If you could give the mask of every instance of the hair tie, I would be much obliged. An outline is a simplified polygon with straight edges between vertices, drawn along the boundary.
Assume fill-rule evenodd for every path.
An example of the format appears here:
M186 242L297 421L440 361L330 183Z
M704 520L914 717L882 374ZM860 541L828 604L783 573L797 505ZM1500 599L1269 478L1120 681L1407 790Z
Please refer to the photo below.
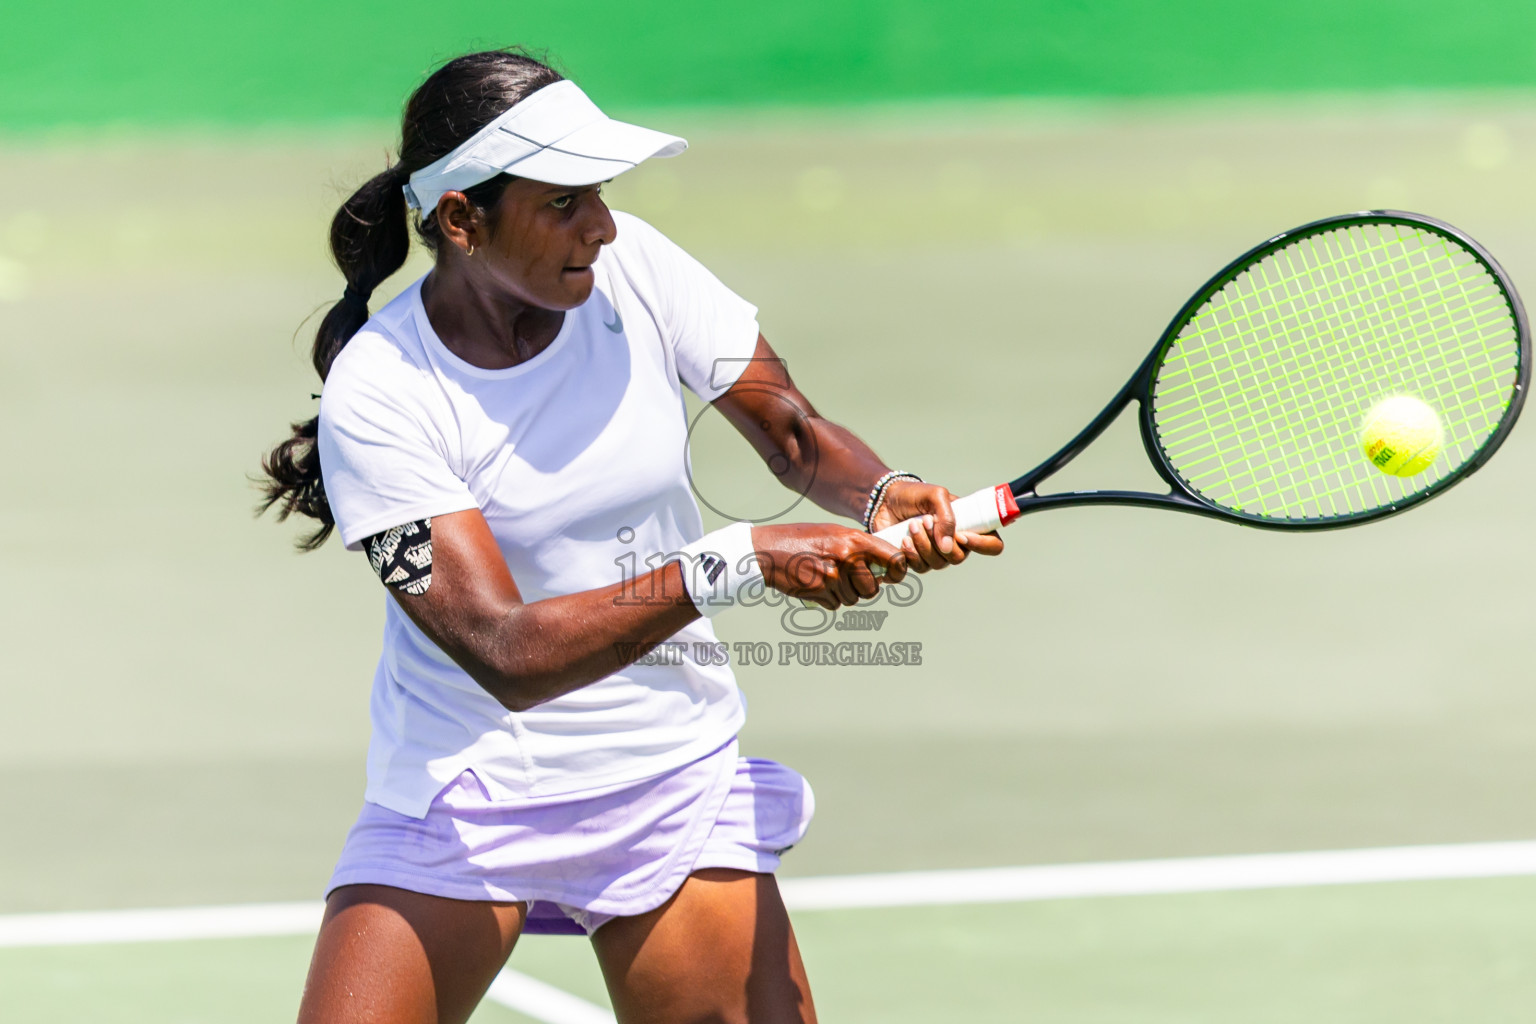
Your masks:
M363 292L353 288L349 282L344 289L343 296L343 301L352 301L366 307L368 304L371 292Z

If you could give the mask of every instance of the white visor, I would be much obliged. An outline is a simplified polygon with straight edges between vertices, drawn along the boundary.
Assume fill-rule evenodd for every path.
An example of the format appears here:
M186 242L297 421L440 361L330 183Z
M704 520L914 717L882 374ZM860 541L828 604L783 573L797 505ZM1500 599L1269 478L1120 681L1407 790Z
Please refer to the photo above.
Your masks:
M685 139L608 118L573 81L564 80L542 88L523 99L441 159L413 173L403 191L411 208L431 212L444 192L464 190L503 173L555 185L578 186L603 182L654 156L673 157L688 148Z

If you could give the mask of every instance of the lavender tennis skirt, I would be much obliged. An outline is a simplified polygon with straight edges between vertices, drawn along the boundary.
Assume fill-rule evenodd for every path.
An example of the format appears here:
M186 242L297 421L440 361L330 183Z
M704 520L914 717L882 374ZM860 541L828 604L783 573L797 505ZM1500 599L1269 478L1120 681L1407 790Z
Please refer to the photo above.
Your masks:
M774 872L784 851L802 840L814 811L812 791L800 774L772 761L738 757L735 740L711 754L656 778L593 795L500 801L493 799L474 773L468 769L438 794L423 820L367 803L350 832L327 891L351 884L381 884L454 899L529 903L524 933L589 933L615 917L643 914L665 903L692 872L706 868L731 868L754 872Z

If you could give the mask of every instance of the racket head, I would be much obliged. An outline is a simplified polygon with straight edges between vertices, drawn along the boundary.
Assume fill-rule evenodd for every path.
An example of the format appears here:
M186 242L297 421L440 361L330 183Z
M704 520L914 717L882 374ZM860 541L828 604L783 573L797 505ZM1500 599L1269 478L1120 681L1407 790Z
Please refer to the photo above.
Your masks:
M1137 379L1143 441L1158 470L1190 508L1266 528L1323 529L1356 524L1398 513L1443 492L1487 462L1512 429L1528 389L1531 359L1528 319L1505 270L1478 243L1444 221L1401 211L1370 211L1318 220L1270 239L1236 259L1204 285L1174 317ZM1417 476L1397 477L1380 472L1362 452L1361 432L1367 412L1380 400L1398 394L1415 395L1438 412L1445 432L1439 456Z

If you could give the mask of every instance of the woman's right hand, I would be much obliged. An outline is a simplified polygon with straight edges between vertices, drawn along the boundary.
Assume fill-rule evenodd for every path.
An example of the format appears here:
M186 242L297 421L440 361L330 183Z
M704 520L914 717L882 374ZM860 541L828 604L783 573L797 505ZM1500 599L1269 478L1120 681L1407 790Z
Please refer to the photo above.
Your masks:
M883 582L897 583L907 574L907 561L899 548L860 530L829 524L809 523L755 526L752 532L753 545L767 585L792 597L800 598L831 610L876 596L881 581L869 569L872 564L884 568Z

